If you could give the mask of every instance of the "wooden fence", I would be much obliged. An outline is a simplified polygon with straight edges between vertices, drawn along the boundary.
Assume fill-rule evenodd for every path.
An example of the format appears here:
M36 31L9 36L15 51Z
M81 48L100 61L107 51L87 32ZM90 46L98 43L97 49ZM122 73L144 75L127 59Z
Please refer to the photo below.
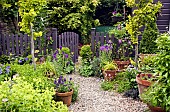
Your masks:
M109 40L111 40L111 42L112 42L114 46L112 50L112 54L113 52L112 56L115 58L120 58L119 54L118 56L118 51L121 45L121 42L120 44L118 39L113 36L115 35L109 35L108 33L106 34L103 32L96 32L95 28L92 28L91 35L91 50L92 48L93 55L98 57L99 55L100 50L100 46L104 46L103 45L108 43ZM134 49L129 50L128 48L130 47L130 43L125 50L126 50L126 51L124 55L125 57L128 56L133 56L134 54ZM128 43L128 40L127 41Z
M46 55L50 53L58 48L60 47L58 46L69 47L71 51L72 53L73 51L73 61L76 62L78 58L78 45L79 35L73 32L65 32L60 35L57 35L57 30L56 28L52 28L52 30L42 37L35 40L35 50L38 50L40 55ZM28 35L19 33L21 34L0 34L0 55L9 55L11 54L17 56L21 56L25 55L26 56L30 54L31 54L31 44L30 38Z

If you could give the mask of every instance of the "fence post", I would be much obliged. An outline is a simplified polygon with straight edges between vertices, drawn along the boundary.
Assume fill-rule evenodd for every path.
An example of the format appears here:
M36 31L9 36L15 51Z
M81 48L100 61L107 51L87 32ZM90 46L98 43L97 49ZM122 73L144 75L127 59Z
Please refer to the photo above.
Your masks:
M91 28L91 49L93 53L94 56L95 50L95 36L96 28Z
M57 46L58 48L57 41L58 43L57 34L57 28L52 28L52 33L53 45L53 51L56 50Z

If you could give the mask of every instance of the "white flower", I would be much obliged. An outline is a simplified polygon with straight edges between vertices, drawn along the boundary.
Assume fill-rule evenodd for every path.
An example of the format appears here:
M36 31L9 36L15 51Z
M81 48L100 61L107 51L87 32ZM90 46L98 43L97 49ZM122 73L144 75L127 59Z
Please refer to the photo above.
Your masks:
M4 103L8 101L8 99L7 98L3 98L2 101L3 103L4 101Z
M16 74L14 75L13 76L14 79L19 76L19 74Z

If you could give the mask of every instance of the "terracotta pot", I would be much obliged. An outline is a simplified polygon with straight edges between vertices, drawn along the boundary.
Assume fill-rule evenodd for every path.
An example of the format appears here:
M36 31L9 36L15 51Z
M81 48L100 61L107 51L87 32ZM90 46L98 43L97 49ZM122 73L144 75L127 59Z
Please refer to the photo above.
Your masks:
M151 75L152 76L151 74L138 74L136 77L136 81L138 85L139 94L142 94L146 88L148 88L151 84L151 82L147 80L141 79L145 76Z
M62 102L68 106L70 106L72 98L73 90L72 91L64 93L60 93L56 92L56 101L64 101Z
M154 107L148 104L147 105L151 111L152 112L167 112L165 110L160 107Z
M118 61L114 61L118 66L119 71L120 70L124 70L123 69L127 68L130 63L130 61L129 60L125 61L121 61L117 60Z
M103 73L105 81L110 81L115 78L117 71L118 70L107 70L103 71Z

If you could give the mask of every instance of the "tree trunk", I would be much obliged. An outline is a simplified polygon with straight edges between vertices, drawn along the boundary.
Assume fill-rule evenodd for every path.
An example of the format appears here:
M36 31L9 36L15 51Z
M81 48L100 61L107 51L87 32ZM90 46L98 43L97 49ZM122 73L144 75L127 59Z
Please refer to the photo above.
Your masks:
M139 43L135 44L135 59L136 67L138 70L138 44Z
M31 52L32 58L32 62L34 66L34 70L36 70L36 66L34 54L34 43L33 30L32 25L30 25L31 27L30 26L31 36Z

